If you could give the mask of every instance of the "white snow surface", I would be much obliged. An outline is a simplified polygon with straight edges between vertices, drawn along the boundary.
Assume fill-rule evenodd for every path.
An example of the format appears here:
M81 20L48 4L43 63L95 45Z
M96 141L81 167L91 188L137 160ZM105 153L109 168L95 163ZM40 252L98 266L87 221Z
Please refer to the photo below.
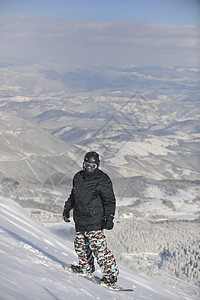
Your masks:
M190 291L183 291L173 287L165 286L151 278L132 271L119 265L120 273L118 281L119 285L128 288L134 288L135 292L112 292L82 277L64 270L61 266L65 263L77 263L77 258L73 248L73 241L69 238L63 239L55 235L46 228L40 224L35 222L21 206L12 200L0 196L0 217L1 221L0 232L0 253L1 265L0 288L0 300L11 300L18 299L22 300L33 299L55 300L78 299L86 300L91 299L139 299L168 300L198 299L199 295L195 294ZM101 276L98 266L96 270L95 274ZM68 229L65 230L67 235ZM66 229L68 225L66 222Z

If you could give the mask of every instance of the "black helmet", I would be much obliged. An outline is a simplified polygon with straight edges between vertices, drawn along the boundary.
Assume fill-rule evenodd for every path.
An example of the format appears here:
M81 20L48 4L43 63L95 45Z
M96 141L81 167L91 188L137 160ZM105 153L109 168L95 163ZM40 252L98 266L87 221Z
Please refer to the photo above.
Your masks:
M98 168L100 163L99 154L93 151L91 151L87 153L84 158L84 167L85 169L89 169L90 171L95 169ZM87 164L88 162L88 166L87 168Z

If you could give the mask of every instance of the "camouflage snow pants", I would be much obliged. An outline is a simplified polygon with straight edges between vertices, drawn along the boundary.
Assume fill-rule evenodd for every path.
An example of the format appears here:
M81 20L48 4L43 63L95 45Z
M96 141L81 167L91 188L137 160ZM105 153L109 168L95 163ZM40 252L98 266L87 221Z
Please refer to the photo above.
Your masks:
M117 276L119 273L119 271L114 257L110 251L107 247L106 238L102 230L96 230L98 231L78 232L76 233L76 237L74 242L75 252L77 253L79 260L79 265L82 269L83 272L90 273L94 268L94 255L98 264L101 268L103 272L103 276L108 277L113 276L111 275Z

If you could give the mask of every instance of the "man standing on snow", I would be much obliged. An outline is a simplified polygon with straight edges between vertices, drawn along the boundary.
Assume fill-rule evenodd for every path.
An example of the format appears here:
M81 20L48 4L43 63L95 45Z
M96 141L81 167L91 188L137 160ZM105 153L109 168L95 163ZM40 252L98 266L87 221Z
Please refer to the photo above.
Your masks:
M100 162L98 153L91 151L84 156L83 169L76 174L73 179L73 187L70 195L64 206L63 217L66 222L69 222L70 210L73 209L73 218L75 223L76 235L74 246L79 259L79 265L75 267L75 272L79 273L88 274L93 273L95 269L94 264L94 255L103 272L103 276L101 280L101 284L111 285L117 282L117 278L119 271L114 257L107 247L106 238L104 234L103 229L111 230L114 225L113 220L114 218L116 201L112 186L112 183L108 175L99 169Z

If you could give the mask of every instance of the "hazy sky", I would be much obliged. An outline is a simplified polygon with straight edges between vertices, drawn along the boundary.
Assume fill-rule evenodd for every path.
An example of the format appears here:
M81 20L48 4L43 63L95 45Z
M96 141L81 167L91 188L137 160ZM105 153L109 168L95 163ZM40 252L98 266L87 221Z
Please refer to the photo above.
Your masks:
M76 68L103 65L159 65L200 66L200 0L70 0L0 0L0 60L34 63L41 62L50 63L65 70Z

